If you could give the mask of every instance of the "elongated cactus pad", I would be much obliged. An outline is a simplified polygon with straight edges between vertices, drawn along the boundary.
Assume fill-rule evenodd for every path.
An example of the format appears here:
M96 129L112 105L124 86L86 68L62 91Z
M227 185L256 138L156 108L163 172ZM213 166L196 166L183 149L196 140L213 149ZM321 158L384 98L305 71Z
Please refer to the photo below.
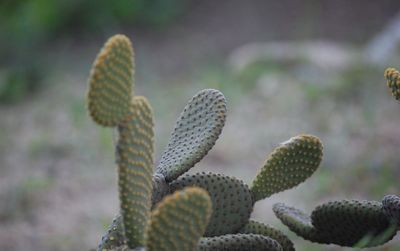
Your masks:
M190 186L196 186L205 189L210 195L212 202L213 212L209 224L205 233L205 236L215 236L237 232L241 228L247 223L253 208L253 204L249 188L242 181L232 177L228 177L220 174L208 173L198 173L196 174L187 174L170 183L171 192Z
M157 168L157 172L161 173L165 178L167 182L174 180L179 176L187 171L203 158L213 146L218 138L221 132L225 122L226 112L226 100L222 93L216 90L210 89L206 89L195 95L187 104L177 121L168 144L162 156L159 164Z
M276 203L273 207L273 211L279 220L280 219L282 223L288 227L288 228L299 236L307 240L314 242L322 243L326 243L326 238L327 240L326 234L321 231L319 231L312 225L311 221L311 217L300 210L296 208L288 206L282 203Z
M202 238L199 243L197 251L281 251L283 250L279 243L275 240L268 237L262 235L252 234L229 234L225 235L219 236L214 237Z
M325 203L315 208L311 215L312 223L315 227L317 229L324 232L329 232L330 236L329 242L343 246L353 246L365 236L370 235L372 238L381 234L387 230L390 226L390 222L385 215L380 202L372 201L342 200ZM365 247L380 245L391 239L394 235L393 234L381 242L366 243Z
M303 182L313 174L318 167L322 159L323 151L322 153L323 147L321 141L317 137L310 135L299 135L283 143L272 152L268 157L260 171L256 177L250 189L251 189L255 202L270 196L275 193L292 188Z
M133 49L130 41L125 35L115 35L108 40L98 55L93 65L89 79L88 104L88 108L91 116L94 121L103 126L113 127L125 120L130 113L130 105L133 93L133 69L134 65L133 56Z
M399 197L395 195L387 195L383 197L382 203L385 215L387 216L389 220L395 223L399 228L400 226L400 197Z
M128 240L128 247L133 248L143 245L144 235L144 231L150 212L151 207L152 185L154 142L154 134L153 115L151 107L144 97L135 97L132 101L132 111L135 113L132 119L118 126L119 136L119 140L117 146L117 158L119 179L118 181L121 207L126 236Z
M118 215L118 216L114 218L112 223L106 233L102 238L101 242L98 247L97 251L109 251L114 250L118 248L122 248L126 247L126 242L122 220L122 216Z
M250 234L257 234L265 236L273 239L277 241L281 246L283 251L295 251L294 246L291 240L281 231L268 224L261 223L253 220L250 220L239 232L239 233Z
M387 68L385 71L384 75L387 80L387 85L390 89L392 94L395 98L396 100L400 100L400 73L394 68Z
M210 218L212 210L211 201L207 192L200 188L193 187L178 191L164 198L156 207L152 212L150 221L146 233L146 251L192 251L196 250L197 245L206 228Z

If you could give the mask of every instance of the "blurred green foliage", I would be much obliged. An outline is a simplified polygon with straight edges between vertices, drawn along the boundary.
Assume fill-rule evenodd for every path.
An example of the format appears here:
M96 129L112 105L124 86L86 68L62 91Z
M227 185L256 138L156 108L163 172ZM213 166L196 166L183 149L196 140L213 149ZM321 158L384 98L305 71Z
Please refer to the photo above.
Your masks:
M160 29L171 23L179 14L183 13L186 1L182 0L121 0L115 1L103 0L1 0L0 5L0 74L4 75L0 77L0 103L19 101L41 83L44 75L40 70L43 64L41 51L47 50L46 45L58 39L62 39L68 36L85 35L98 35L110 29L118 27L116 30L128 25Z

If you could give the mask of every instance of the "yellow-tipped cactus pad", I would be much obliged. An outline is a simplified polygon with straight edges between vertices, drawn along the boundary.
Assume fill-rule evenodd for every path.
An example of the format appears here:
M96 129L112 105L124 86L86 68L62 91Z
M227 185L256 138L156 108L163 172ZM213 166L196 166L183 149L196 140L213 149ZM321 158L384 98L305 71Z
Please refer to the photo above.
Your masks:
M152 190L152 185L154 142L154 126L152 109L147 101L144 97L135 97L132 101L133 118L131 120L121 124L118 128L119 134L119 138L117 146L117 158L119 179L118 181L121 207L121 212L123 219L125 230L125 234L128 241L128 247L133 248L139 246L143 246L144 232L150 214Z
M191 187L177 191L171 195L166 196L156 207L152 213L148 228L146 230L146 238L145 245L147 251L195 251L198 243L201 237L204 233L212 211L211 199L205 190L197 187Z
M396 100L400 100L400 73L394 68L387 68L385 71L384 75L387 80L387 85L390 89L392 94L395 98Z
M133 93L133 70L134 64L133 57L134 55L132 45L129 39L123 35L115 35L108 40L98 55L93 65L89 79L88 104L89 113L95 122L103 126L114 127L126 119L130 112L130 105Z
M102 238L101 242L98 247L97 251L109 251L114 250L121 247L122 248L126 247L126 238L125 240L123 225L122 221L122 217L123 216L119 215L118 216L114 218L112 223L106 233Z
M322 159L323 151L322 153L323 147L321 141L317 137L310 135L299 135L283 143L272 152L268 157L260 171L256 177L250 189L254 197L254 201L261 200L274 194L294 187L303 182L313 174L318 167Z

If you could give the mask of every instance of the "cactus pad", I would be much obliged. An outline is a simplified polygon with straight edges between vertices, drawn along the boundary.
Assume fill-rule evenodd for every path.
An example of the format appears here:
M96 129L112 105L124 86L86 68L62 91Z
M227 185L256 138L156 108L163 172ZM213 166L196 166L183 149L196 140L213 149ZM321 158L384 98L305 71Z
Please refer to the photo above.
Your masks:
M201 239L198 246L198 251L282 251L282 247L280 245L277 241L262 235L252 234L229 234L220 236L204 238Z
M400 226L400 197L399 197L395 195L387 195L383 198L382 203L385 215L387 216L389 220Z
M325 203L315 208L311 215L312 223L315 227L317 229L324 232L329 232L330 236L329 242L343 246L352 246L358 243L365 236L369 235L373 238L383 233L390 227L390 223L384 213L380 202L372 201L342 200L340 201L334 201ZM387 238L380 243L374 242L370 244L368 242L365 247L380 245L389 240ZM388 237L393 239L393 234Z
M387 68L385 71L384 76L387 80L387 85L390 89L392 94L395 98L396 100L400 100L400 73L394 68Z
M248 186L238 179L219 174L207 173L199 173L195 174L187 174L170 183L171 192L190 186L196 186L205 189L209 194L212 200L213 212L209 224L205 233L205 236L214 236L232 233L235 233L247 223L253 208L253 204L250 192Z
M157 172L161 173L165 178L167 182L174 180L179 176L187 171L203 158L213 146L218 138L221 132L225 122L226 112L226 100L222 93L216 90L210 89L206 89L195 95L187 104L177 121L168 144L161 158L160 163L157 168Z
M125 35L115 35L108 40L98 55L93 65L89 79L88 104L89 112L94 121L103 126L113 127L125 120L130 113L130 103L133 93L133 69L134 65L133 58L133 49L130 41Z
M117 248L124 247L126 247L126 240L124 235L124 231L122 221L122 217L123 216L119 215L118 216L114 218L112 223L106 233L102 238L101 242L98 247L97 251L108 251L113 250Z
M270 225L254 221L255 220L250 220L239 232L239 233L250 234L257 234L269 237L277 241L282 247L283 251L295 251L294 246L291 240L281 231L277 229Z
M204 233L210 217L212 208L210 198L206 191L200 188L192 187L177 191L171 195L166 196L156 207L152 212L150 221L145 236L146 250L149 251L195 251L199 240Z
M302 211L296 208L288 206L282 203L276 203L273 207L273 211L277 217L281 220L282 223L288 227L288 228L299 236L307 240L314 242L323 243L327 243L323 240L326 238L322 232L317 230L312 224L310 216L306 214Z
M299 135L283 143L272 152L268 157L260 171L256 177L250 189L256 201L263 199L270 196L275 193L289 189L296 186L304 181L313 174L318 167L322 159L322 154L323 147L321 141L317 137L310 135Z
M117 158L119 179L118 181L121 207L121 213L123 218L126 236L128 240L128 247L133 248L139 246L143 246L144 231L150 212L151 207L152 185L153 162L154 142L154 134L153 115L151 107L144 97L135 97L132 101L132 110L134 114L133 118L129 121L123 123L118 126L119 136L119 140L117 146Z

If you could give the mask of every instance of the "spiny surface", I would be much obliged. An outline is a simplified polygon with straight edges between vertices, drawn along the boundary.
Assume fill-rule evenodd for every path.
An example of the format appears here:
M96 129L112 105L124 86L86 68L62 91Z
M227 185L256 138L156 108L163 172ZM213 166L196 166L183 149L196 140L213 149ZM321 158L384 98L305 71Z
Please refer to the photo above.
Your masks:
M192 251L196 250L197 245L204 232L209 221L212 210L211 201L207 192L200 188L194 187L183 189L165 197L156 207L152 213L148 228L146 230L146 251Z
M295 251L294 246L294 245L290 239L281 231L277 229L270 225L262 223L252 220L250 220L239 232L239 233L250 234L257 234L269 237L277 241L281 246L283 250L284 251Z
M153 112L147 100L143 97L135 97L132 101L132 110L134 114L132 119L118 126L119 136L119 140L117 146L117 158L119 179L118 180L121 209L121 213L123 218L126 236L128 240L128 247L133 248L139 246L143 246L144 231L150 212L151 206L152 186L154 139L154 131Z
M185 187L194 186L200 187L206 190L210 195L212 202L213 212L209 224L205 233L205 236L214 236L232 233L236 232L247 223L253 208L253 204L249 188L242 181L232 177L225 176L220 174L208 173L187 174L170 183L170 187L171 191L175 191Z
M288 227L288 228L299 236L307 240L314 242L322 243L326 243L326 237L324 233L318 230L312 225L310 216L306 214L302 211L296 208L288 206L282 203L276 203L273 207L273 211L277 217L281 220L282 223Z
M389 220L395 223L399 228L400 226L400 197L399 197L395 195L387 195L383 197L382 203L385 215L387 216Z
M119 215L115 218L114 218L112 223L106 233L102 238L101 242L98 247L97 251L107 251L114 250L121 247L125 247L126 245L126 240L124 234L124 230L122 220L122 216Z
M116 126L128 117L130 113L130 105L133 92L133 69L134 65L133 56L133 49L130 41L125 35L115 35L108 40L98 55L93 65L89 79L88 104L89 113L94 121L103 126L112 127Z
M385 232L390 227L390 223L385 215L380 202L374 201L340 200L342 201L333 201L325 203L315 208L311 215L312 223L315 227L317 229L324 232L329 232L331 243L337 244L343 246L353 246L361 240L365 236L369 235L373 238ZM380 245L389 240L387 238L380 243L379 242L367 243L365 247ZM393 238L392 234L389 239Z
M387 80L387 85L390 89L392 94L395 98L396 100L400 100L400 73L394 68L387 68L385 71L384 76Z
M317 137L310 135L299 135L283 143L272 152L268 157L260 171L256 177L250 189L251 189L255 202L270 196L275 193L292 188L303 182L313 174L318 167L322 159L323 152L323 147L321 141Z
M165 178L167 182L174 180L179 176L187 171L203 158L213 146L218 138L224 125L226 116L226 100L222 93L216 90L210 89L206 89L195 95L187 104L177 121L168 144L162 155L160 162L157 168L157 172L161 173Z
M277 241L270 238L262 235L252 234L228 234L226 235L218 236L214 237L202 238L199 243L197 251L281 251L283 250Z

